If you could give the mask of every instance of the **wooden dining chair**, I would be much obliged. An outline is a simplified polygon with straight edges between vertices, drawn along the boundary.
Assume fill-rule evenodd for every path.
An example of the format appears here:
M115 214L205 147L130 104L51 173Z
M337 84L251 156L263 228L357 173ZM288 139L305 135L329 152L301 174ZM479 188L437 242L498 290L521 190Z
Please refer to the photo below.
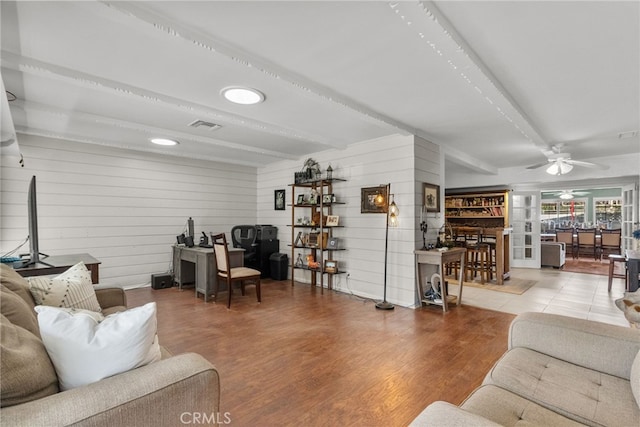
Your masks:
M565 254L567 257L570 255L575 259L577 255L576 245L576 241L574 238L574 228L556 228L555 231L556 237L555 241L565 243Z
M246 267L230 267L228 247L225 232L212 236L217 266L217 279L215 290L214 301L216 301L219 293L219 285L221 281L226 282L228 295L227 308L230 308L231 300L233 289L232 285L236 282L240 282L241 292L245 296L245 286L251 284L256 286L257 301L261 303L260 271Z
M621 255L621 229L602 229L601 232L600 256L601 260L604 255L614 254Z
M592 228L588 229L577 229L577 256L579 257L581 253L586 253L593 256L594 260L598 260L598 252L596 244L596 228Z

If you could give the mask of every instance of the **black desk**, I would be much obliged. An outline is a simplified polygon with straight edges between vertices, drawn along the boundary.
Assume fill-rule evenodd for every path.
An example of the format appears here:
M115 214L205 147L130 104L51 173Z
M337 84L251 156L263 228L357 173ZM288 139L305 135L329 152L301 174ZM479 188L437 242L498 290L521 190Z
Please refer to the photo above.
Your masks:
M60 274L79 262L83 262L91 273L92 284L99 284L99 265L102 263L86 252L81 254L57 255L58 256L40 257L41 261L51 265L39 263L25 267L14 268L21 276L26 277L38 276L56 274Z

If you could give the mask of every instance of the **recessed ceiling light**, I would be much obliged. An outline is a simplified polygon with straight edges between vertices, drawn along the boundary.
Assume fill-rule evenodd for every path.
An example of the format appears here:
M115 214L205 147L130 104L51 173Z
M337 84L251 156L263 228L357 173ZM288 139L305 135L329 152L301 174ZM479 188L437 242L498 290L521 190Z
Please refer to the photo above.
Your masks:
M179 144L179 142L174 140L163 138L153 138L149 140L155 144L159 145L168 146L174 146Z
M257 90L251 88L235 86L233 87L229 87L222 89L221 93L228 101L239 104L246 105L250 105L259 103L263 102L265 98L264 94Z

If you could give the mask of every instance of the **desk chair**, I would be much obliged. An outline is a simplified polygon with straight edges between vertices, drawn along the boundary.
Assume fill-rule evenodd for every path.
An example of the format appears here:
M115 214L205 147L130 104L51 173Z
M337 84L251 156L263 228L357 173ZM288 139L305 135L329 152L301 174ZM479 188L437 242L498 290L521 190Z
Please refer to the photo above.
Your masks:
M621 255L621 229L602 229L601 232L600 259L606 254L616 254Z
M230 308L231 300L231 295L233 290L232 286L234 282L240 282L242 295L245 296L245 284L252 284L256 286L257 301L261 303L261 291L260 282L261 272L257 270L245 267L230 267L228 247L225 233L212 235L212 239L216 258L217 268L217 275L218 279L216 283L214 299L216 302L219 292L219 285L220 281L224 281L227 285L228 293L228 297L227 308Z
M244 257L244 266L253 267L257 265L257 227L253 225L238 225L231 228L231 235L232 243L234 248L241 248L245 250Z
M596 231L595 227L590 229L577 229L577 255L579 259L580 253L587 253L594 256L594 260L598 260L598 252L596 244Z

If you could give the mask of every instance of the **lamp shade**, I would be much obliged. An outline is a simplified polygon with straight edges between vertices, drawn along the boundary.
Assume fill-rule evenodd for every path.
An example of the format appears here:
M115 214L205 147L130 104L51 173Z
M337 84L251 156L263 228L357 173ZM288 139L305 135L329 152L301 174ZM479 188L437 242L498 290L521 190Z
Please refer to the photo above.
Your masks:
M396 204L395 205L395 201L392 201L389 206L389 214L395 216L399 215L399 210Z
M389 215L389 226L392 227L397 227L398 225L398 218L396 214L390 212Z

